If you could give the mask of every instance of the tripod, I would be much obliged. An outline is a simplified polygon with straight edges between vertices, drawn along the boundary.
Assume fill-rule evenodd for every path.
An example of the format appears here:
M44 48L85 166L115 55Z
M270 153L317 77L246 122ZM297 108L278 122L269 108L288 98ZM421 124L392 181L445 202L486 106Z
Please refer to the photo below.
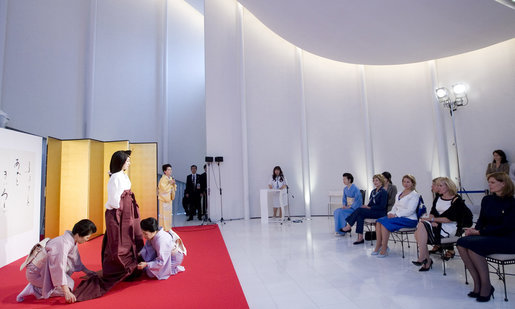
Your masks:
M223 216L223 202L222 189L221 174L220 165L220 161L217 161L218 170L219 182L219 186L220 200L221 212L221 216L220 223L221 221L224 225L225 223Z
M207 168L205 171L205 175L206 179L204 180L207 187L206 187L204 193L203 191L204 196L202 205L201 205L203 212L202 222L201 225L206 225L210 223L212 223L211 222L209 214L210 211L209 206L209 199L208 197L210 193L210 177L209 167L211 167L211 162L207 162Z

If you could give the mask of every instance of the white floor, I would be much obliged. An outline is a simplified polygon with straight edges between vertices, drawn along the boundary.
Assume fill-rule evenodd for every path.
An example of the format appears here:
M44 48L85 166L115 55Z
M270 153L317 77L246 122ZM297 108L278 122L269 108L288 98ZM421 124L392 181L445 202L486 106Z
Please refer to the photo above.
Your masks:
M389 242L391 250L389 257L381 259L369 255L373 248L368 241L363 245L353 245L355 234L351 237L335 236L333 218L316 217L311 220L305 220L301 223L287 222L283 224L273 223L262 225L259 219L228 221L224 224L219 224L230 255L250 308L346 308L438 308L442 309L473 308L515 308L515 277L507 277L509 302L504 302L504 292L502 282L494 275L490 275L495 289L495 298L487 303L479 303L465 295L472 289L472 282L465 284L463 263L458 256L447 262L447 276L443 276L443 263L437 256L433 256L434 263L433 269L428 272L418 272L419 267L413 265L410 261L416 259L417 251L413 245L409 248L405 247L405 259L402 258L400 243ZM196 220L186 222L184 216L174 216L174 225L198 225L202 222ZM509 266L506 270L515 274L515 266Z

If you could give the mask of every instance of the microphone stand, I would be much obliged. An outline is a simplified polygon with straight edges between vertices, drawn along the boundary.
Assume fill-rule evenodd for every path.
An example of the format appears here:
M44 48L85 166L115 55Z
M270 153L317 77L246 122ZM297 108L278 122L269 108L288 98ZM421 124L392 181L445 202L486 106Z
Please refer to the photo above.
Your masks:
M291 221L290 210L291 206L290 208L289 197L289 187L287 184L286 188L287 192L287 196L288 212L288 219L286 220Z
M290 219L290 208L289 197L289 193L288 195L288 221L290 221L291 220L291 222L296 223L303 223L303 220L301 219L293 220ZM289 189L288 185L287 188L288 189ZM294 198L293 194L292 197L293 198Z

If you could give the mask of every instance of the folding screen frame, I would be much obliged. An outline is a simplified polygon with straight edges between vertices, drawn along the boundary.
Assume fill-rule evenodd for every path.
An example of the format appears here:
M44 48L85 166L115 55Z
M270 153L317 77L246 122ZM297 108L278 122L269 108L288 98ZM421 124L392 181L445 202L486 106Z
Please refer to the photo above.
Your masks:
M47 143L48 150L47 152L45 237L55 237L63 234L65 230L70 230L77 221L87 218L93 221L97 227L97 231L93 236L104 234L105 227L104 206L107 200L107 183L109 179L109 165L112 154L116 151L129 149L133 151L131 158L131 166L128 171L132 184L132 188L139 206L142 218L152 216L157 217L157 198L156 194L157 182L157 143L141 143L131 144L127 141L118 141L104 142L90 139L70 140L61 140L49 137Z

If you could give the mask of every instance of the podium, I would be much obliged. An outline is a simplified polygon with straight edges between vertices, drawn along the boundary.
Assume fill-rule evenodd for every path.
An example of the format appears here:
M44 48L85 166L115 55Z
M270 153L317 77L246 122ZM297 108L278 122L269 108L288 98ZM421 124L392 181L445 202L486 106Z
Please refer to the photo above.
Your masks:
M260 192L261 223L264 224L268 224L269 220L269 209L273 207L275 200L275 205L279 203L281 210L281 221L284 221L285 215L285 206L288 206L287 200L287 196L286 189L281 190L277 189L261 189Z

